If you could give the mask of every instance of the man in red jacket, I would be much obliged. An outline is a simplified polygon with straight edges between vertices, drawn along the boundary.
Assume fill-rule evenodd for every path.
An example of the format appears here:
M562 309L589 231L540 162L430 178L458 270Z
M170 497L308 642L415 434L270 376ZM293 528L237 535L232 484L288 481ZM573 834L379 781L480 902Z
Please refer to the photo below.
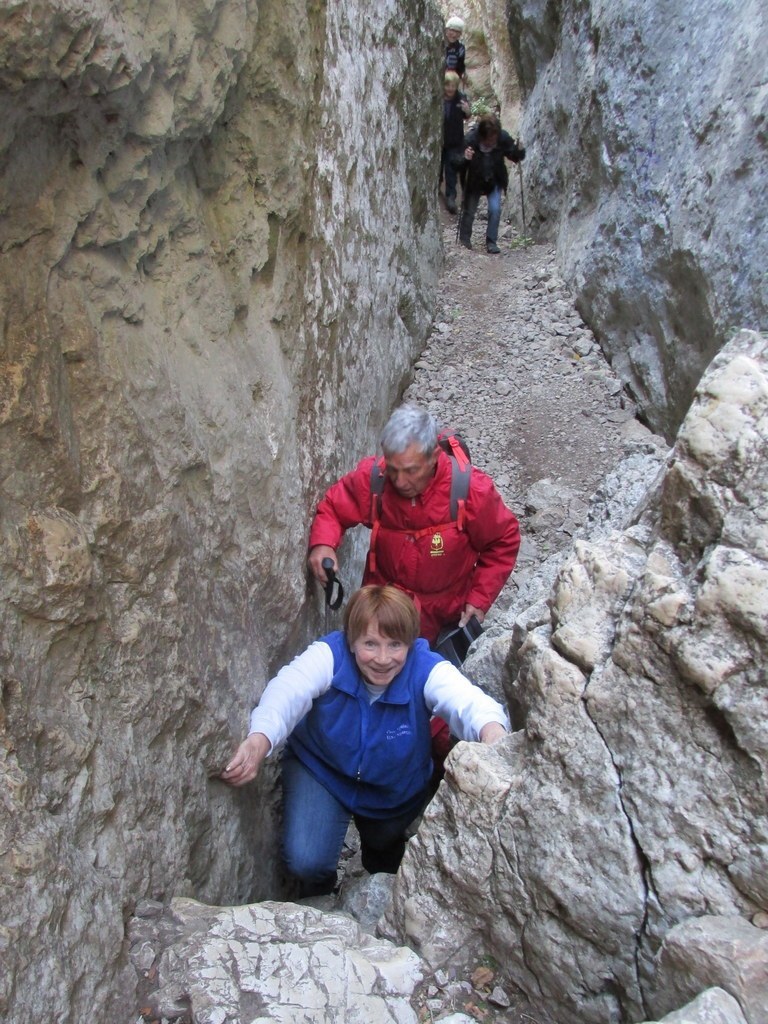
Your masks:
M513 569L520 543L519 526L516 517L504 504L490 477L472 466L466 500L461 502L458 516L452 515L451 502L452 458L439 446L437 423L429 413L407 405L395 411L381 433L382 461L370 456L329 488L319 505L310 531L308 564L316 580L327 582L322 560L330 557L338 570L336 551L347 529L362 524L374 528L362 584L397 584L413 596L420 610L421 635L433 644L443 627L463 626L474 614L481 623ZM386 477L379 499L372 490L372 472L377 461Z

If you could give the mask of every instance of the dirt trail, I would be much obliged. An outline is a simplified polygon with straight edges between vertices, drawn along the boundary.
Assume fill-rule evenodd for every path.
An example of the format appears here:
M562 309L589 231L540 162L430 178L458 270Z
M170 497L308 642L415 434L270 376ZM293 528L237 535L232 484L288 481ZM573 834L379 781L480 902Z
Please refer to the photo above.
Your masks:
M487 255L484 245L483 203L474 227L472 252L458 245L455 235L456 218L442 211L446 263L432 336L416 365L405 399L429 408L441 424L460 430L468 440L474 463L491 475L508 504L520 519L524 541L510 586L512 590L548 556L571 545L573 534L585 520L588 502L602 480L637 444L644 444L653 436L635 418L635 408L573 305L573 300L558 273L552 246L520 244L510 227L501 229L500 256Z

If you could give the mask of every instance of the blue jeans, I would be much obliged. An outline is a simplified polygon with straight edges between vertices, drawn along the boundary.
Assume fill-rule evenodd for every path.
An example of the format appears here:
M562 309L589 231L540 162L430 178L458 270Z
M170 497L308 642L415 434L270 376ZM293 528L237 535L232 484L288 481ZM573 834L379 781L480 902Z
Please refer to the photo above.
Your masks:
M496 186L488 196L488 219L486 233L486 242L496 244L501 215L502 199L502 190L500 186ZM465 193L464 198L463 213L460 221L459 230L461 242L470 242L473 224L481 194L473 191Z
M375 819L352 814L322 785L316 780L290 751L285 751L282 764L283 810L283 858L289 873L299 881L301 897L331 893L336 884L337 867L347 829L353 817L360 836L363 868L370 873L383 872L396 873L405 850L405 830L418 814L414 811L393 818Z

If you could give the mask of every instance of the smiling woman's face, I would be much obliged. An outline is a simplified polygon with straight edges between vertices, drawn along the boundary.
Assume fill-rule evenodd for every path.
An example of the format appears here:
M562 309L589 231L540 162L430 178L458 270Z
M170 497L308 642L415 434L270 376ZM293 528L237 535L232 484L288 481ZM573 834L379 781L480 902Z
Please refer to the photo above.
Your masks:
M389 685L402 668L407 657L409 648L403 641L384 636L380 633L377 620L374 618L364 633L350 646L357 665L365 680L372 685L384 687Z

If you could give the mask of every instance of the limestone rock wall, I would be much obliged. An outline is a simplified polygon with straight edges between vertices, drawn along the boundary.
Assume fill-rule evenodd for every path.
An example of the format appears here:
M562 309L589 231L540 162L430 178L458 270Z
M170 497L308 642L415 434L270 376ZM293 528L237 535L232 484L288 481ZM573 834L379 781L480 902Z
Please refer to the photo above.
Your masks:
M641 5L625 0L592 3L579 0L514 0L497 6L505 12L524 100L521 134L529 150L524 166L527 216L541 235L556 239L565 277L577 295L578 307L653 428L672 439L688 407L701 373L735 328L765 329L768 319L768 243L764 226L764 199L768 185L768 99L764 71L768 31L768 11L760 0L735 5L728 0L696 5L658 0Z
M765 924L768 907L768 679L768 601L765 449L768 442L768 340L744 331L720 352L703 379L656 490L628 528L577 541L572 558L559 571L546 608L535 607L516 638L507 693L520 713L520 729L492 750L461 743L449 759L447 774L397 877L384 934L410 943L434 966L491 953L530 998L559 1021L601 1024L655 1019L690 1000L710 984L727 989L751 1024L765 1019Z
M0 745L0 900L2 904L0 1014L15 1023L126 1019L133 985L122 932L136 899L184 893L217 904L277 894L270 771L252 794L232 793L216 779L270 670L318 625L317 597L304 583L305 542L311 507L326 483L372 442L426 333L439 255L433 204L438 131L439 50L402 26L419 25L439 42L439 17L427 2L368 5L236 0L111 3L0 4Z

